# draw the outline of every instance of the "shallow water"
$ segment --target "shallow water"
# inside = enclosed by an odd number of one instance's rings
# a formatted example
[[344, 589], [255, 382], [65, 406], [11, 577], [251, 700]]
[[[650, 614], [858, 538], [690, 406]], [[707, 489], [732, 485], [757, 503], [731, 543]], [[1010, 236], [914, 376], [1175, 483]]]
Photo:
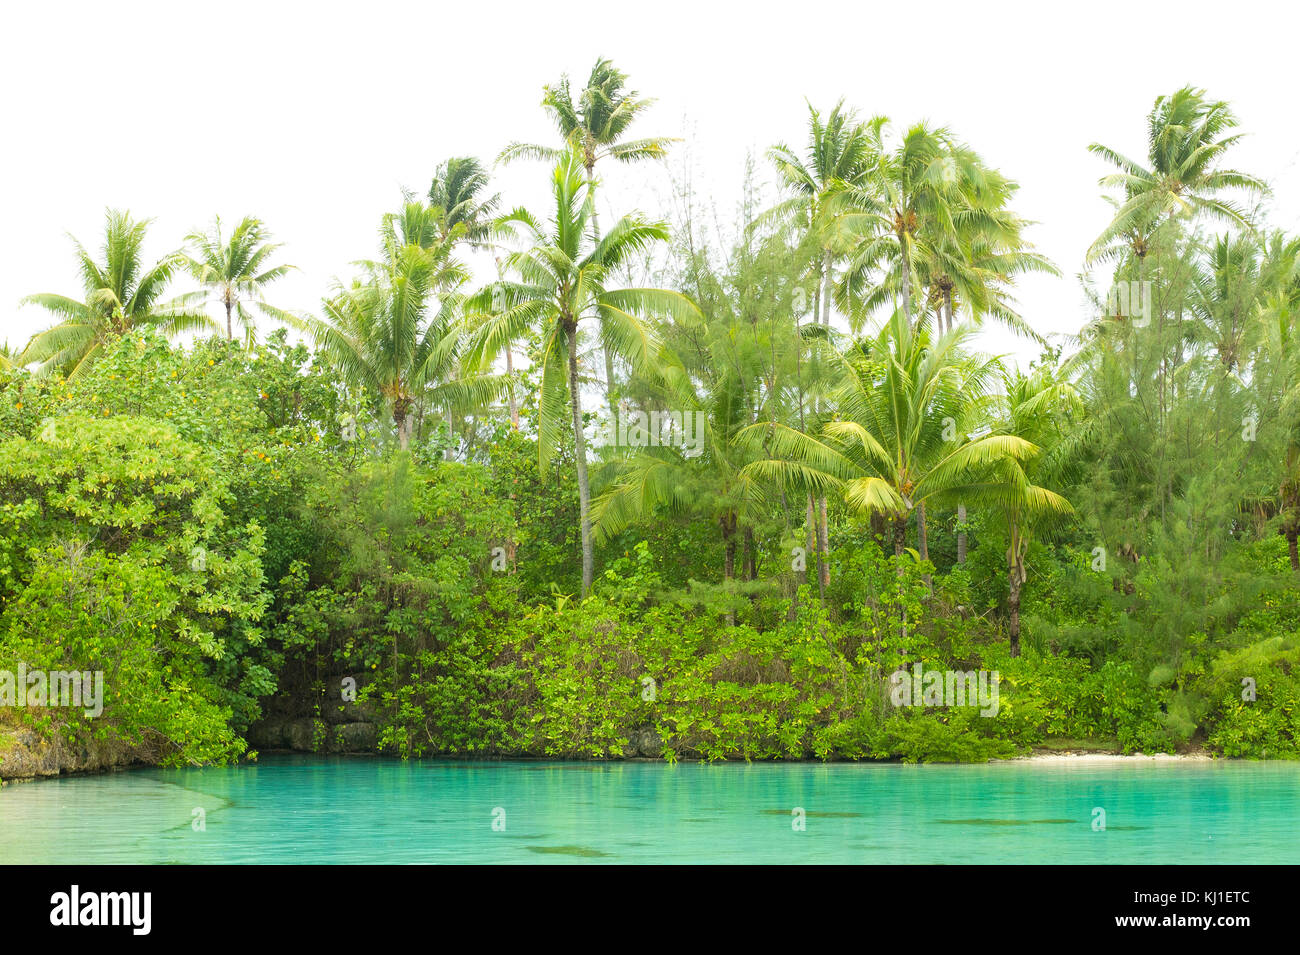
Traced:
[[[910, 766], [895, 764], [713, 764], [400, 761], [266, 755], [254, 766], [181, 770], [145, 770], [17, 784], [0, 788], [0, 863], [611, 863], [1300, 863], [1300, 763], [1008, 763], [971, 766]], [[1095, 809], [1104, 809], [1105, 830], [1094, 829]]]

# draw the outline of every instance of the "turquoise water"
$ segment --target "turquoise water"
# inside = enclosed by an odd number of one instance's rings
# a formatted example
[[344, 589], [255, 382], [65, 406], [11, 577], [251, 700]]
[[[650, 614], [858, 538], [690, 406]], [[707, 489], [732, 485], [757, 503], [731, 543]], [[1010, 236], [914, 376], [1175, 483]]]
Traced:
[[[563, 863], [586, 862], [663, 863], [1300, 863], [1300, 763], [1010, 763], [969, 766], [826, 764], [695, 764], [402, 761], [282, 756], [243, 767], [137, 771], [9, 785], [0, 790], [0, 863]], [[1105, 810], [1105, 831], [1093, 830], [1095, 808]], [[195, 809], [203, 809], [203, 831], [195, 831]], [[804, 830], [797, 830], [795, 808], [803, 809]]]

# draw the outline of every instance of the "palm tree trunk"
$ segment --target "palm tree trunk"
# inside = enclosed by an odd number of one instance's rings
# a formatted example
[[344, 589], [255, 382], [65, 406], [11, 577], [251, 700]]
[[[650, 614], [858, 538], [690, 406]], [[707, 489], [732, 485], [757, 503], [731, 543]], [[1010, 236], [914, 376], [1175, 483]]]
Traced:
[[892, 537], [894, 548], [895, 557], [901, 557], [904, 551], [906, 542], [907, 518], [905, 515], [898, 515], [893, 520], [893, 532]]
[[[818, 559], [815, 502], [813, 496], [809, 495], [807, 499], [806, 537], [806, 556], [810, 555], [815, 563]], [[808, 575], [805, 569], [805, 583], [808, 582]]]
[[[829, 566], [827, 501], [825, 495], [820, 495], [817, 502], [818, 574], [819, 585], [823, 590], [830, 584]], [[819, 308], [821, 312], [821, 324], [828, 329], [830, 320], [830, 293], [832, 256], [829, 249], [823, 249], [821, 267], [821, 279]]]
[[1008, 602], [1010, 655], [1014, 657], [1020, 657], [1020, 640], [1021, 630], [1020, 611], [1022, 587], [1026, 577], [1023, 561], [1023, 545], [1016, 526], [1013, 522], [1010, 546], [1008, 550], [1009, 580]]
[[1020, 571], [1013, 564], [1009, 572], [1009, 592], [1008, 599], [1009, 623], [1010, 655], [1014, 657], [1020, 657], [1020, 636], [1021, 632], [1020, 613], [1022, 578]]
[[[736, 528], [736, 517], [734, 513], [727, 513], [722, 516], [720, 521], [724, 543], [724, 584], [733, 580], [735, 576], [736, 540], [735, 534]], [[735, 626], [735, 614], [733, 610], [727, 609], [724, 618], [728, 626]]]
[[821, 312], [819, 321], [825, 326], [829, 327], [830, 300], [831, 262], [832, 258], [830, 249], [824, 249], [822, 254], [820, 284], [820, 300], [818, 304]]
[[233, 340], [233, 325], [232, 318], [233, 302], [225, 301], [225, 306], [227, 322], [227, 334], [228, 340]]
[[[929, 561], [928, 546], [928, 537], [926, 511], [925, 505], [923, 501], [917, 505], [918, 549], [919, 558], [923, 561]], [[933, 576], [927, 572], [923, 577], [928, 588], [933, 589]]]
[[824, 495], [818, 499], [818, 564], [819, 584], [823, 589], [830, 585], [828, 534], [827, 509], [827, 501]]
[[[791, 620], [793, 617], [798, 597], [798, 586], [808, 584], [807, 555], [815, 553], [814, 508], [813, 496], [809, 494], [807, 500], [805, 563], [801, 581], [797, 578], [795, 586], [795, 598], [791, 605]], [[799, 426], [801, 431], [806, 430], [805, 411], [805, 397], [802, 376], [802, 339], [799, 333], [799, 315], [794, 315], [795, 336], [796, 380], [798, 394]], [[817, 295], [821, 294], [819, 285]]]
[[[1297, 543], [1300, 533], [1300, 482], [1290, 476], [1279, 488], [1282, 520], [1280, 531], [1287, 540], [1292, 572], [1300, 572], [1300, 548]], [[1294, 474], [1300, 455], [1300, 448], [1293, 445], [1286, 448], [1285, 461], [1288, 475]]]
[[[516, 433], [519, 429], [519, 414], [517, 402], [512, 382], [509, 393], [509, 411], [512, 428]], [[506, 353], [506, 359], [507, 375], [513, 375], [513, 369], [512, 350], [507, 346]]]
[[963, 564], [966, 562], [967, 550], [967, 534], [964, 526], [967, 519], [967, 513], [964, 503], [959, 503], [957, 507], [957, 519], [959, 527], [957, 538], [957, 564]]
[[579, 491], [582, 561], [582, 594], [584, 598], [590, 593], [594, 574], [594, 558], [590, 525], [590, 497], [580, 397], [577, 356], [577, 329], [575, 324], [568, 333], [568, 376], [575, 445], [575, 457]]
[[900, 240], [901, 255], [901, 269], [902, 299], [905, 318], [910, 329], [911, 327], [911, 283], [910, 262], [907, 256], [906, 247]]
[[[786, 614], [786, 622], [792, 622], [797, 618], [798, 598], [798, 592], [799, 580], [796, 572], [791, 595], [791, 599]], [[787, 535], [791, 533], [792, 527], [790, 520], [789, 504], [785, 489], [781, 488], [781, 509], [784, 530]], [[781, 588], [784, 592], [784, 582]]]
[[736, 548], [735, 531], [736, 523], [734, 514], [729, 513], [723, 515], [720, 522], [724, 544], [724, 580], [729, 581], [735, 577], [735, 562]]
[[[967, 534], [964, 527], [967, 517], [967, 511], [964, 503], [959, 502], [957, 508], [957, 518], [959, 526], [957, 537], [957, 564], [965, 565], [967, 553]], [[951, 332], [955, 324], [953, 302], [951, 289], [945, 289], [944, 296], [945, 328], [946, 332]]]

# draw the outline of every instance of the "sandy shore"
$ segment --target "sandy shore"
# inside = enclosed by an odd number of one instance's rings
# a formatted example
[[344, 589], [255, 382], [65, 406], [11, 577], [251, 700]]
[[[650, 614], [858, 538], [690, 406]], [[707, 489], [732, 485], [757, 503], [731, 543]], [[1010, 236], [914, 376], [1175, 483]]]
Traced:
[[1146, 763], [1191, 761], [1196, 762], [1211, 761], [1212, 757], [1205, 753], [1172, 754], [1160, 753], [1150, 755], [1140, 754], [1127, 755], [1114, 753], [1084, 752], [1042, 752], [1006, 760], [992, 760], [992, 762], [1025, 762], [1072, 764], [1079, 763]]

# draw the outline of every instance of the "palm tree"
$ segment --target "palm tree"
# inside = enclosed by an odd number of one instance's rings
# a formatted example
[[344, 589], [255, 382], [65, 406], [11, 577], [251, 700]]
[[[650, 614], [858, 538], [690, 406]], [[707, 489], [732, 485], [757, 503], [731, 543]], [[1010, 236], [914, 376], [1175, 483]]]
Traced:
[[[499, 234], [496, 217], [500, 201], [500, 194], [486, 195], [490, 179], [487, 171], [475, 157], [453, 157], [438, 165], [428, 191], [429, 205], [437, 211], [440, 239], [453, 245], [464, 243], [471, 248], [494, 247], [493, 239]], [[513, 429], [518, 430], [518, 406], [513, 386], [508, 393], [509, 413]], [[507, 378], [513, 377], [513, 351], [508, 347], [505, 352]], [[498, 253], [495, 258], [499, 279], [501, 271], [501, 259]]]
[[440, 209], [431, 209], [414, 200], [406, 202], [401, 213], [385, 216], [382, 229], [383, 258], [360, 263], [364, 275], [322, 302], [324, 319], [309, 317], [301, 322], [328, 358], [353, 380], [382, 397], [392, 417], [401, 448], [406, 451], [413, 433], [417, 403], [423, 401], [434, 407], [459, 408], [493, 399], [504, 383], [488, 376], [457, 378], [458, 336], [455, 289], [468, 278], [464, 266], [451, 257], [451, 246], [439, 239]]
[[748, 543], [763, 497], [757, 481], [742, 468], [753, 456], [752, 452], [735, 441], [740, 427], [752, 423], [746, 413], [746, 401], [738, 392], [750, 383], [722, 370], [702, 390], [684, 368], [668, 360], [657, 369], [658, 387], [653, 389], [668, 408], [683, 414], [685, 431], [697, 431], [702, 444], [697, 455], [678, 443], [641, 447], [616, 464], [617, 474], [593, 505], [593, 528], [599, 538], [606, 541], [634, 522], [649, 519], [661, 512], [698, 515], [718, 527], [724, 546], [723, 578], [730, 581], [735, 575], [737, 543], [746, 540], [744, 562], [748, 568], [751, 558]]
[[41, 372], [62, 368], [71, 378], [85, 370], [110, 338], [148, 327], [169, 335], [214, 328], [213, 320], [193, 306], [192, 295], [162, 302], [163, 292], [184, 260], [180, 253], [171, 253], [147, 269], [142, 259], [142, 247], [150, 220], [134, 220], [126, 211], [108, 210], [101, 261], [96, 261], [74, 237], [84, 293], [82, 301], [62, 295], [45, 293], [25, 297], [22, 304], [37, 304], [61, 319], [59, 323], [35, 336], [22, 354], [26, 363], [39, 362]]
[[603, 57], [597, 61], [576, 103], [573, 99], [568, 76], [563, 76], [558, 84], [545, 86], [542, 104], [555, 123], [564, 143], [558, 148], [513, 142], [500, 154], [499, 161], [508, 162], [518, 158], [533, 158], [551, 162], [560, 160], [566, 152], [576, 151], [590, 183], [596, 162], [607, 156], [627, 163], [664, 158], [668, 145], [678, 140], [674, 138], [658, 137], [622, 141], [632, 122], [656, 101], [624, 88], [628, 76]]
[[[849, 508], [866, 515], [879, 514], [891, 522], [895, 554], [903, 554], [908, 520], [930, 500], [957, 496], [976, 473], [1004, 457], [1021, 458], [1032, 452], [1032, 444], [1011, 434], [967, 438], [963, 429], [986, 407], [989, 386], [999, 366], [995, 360], [964, 354], [961, 346], [972, 330], [964, 325], [932, 341], [927, 329], [916, 330], [902, 310], [897, 311], [874, 341], [854, 345], [839, 357], [839, 385], [832, 394], [837, 416], [822, 427], [820, 435], [810, 435], [778, 423], [756, 424], [745, 432], [764, 444], [773, 456], [746, 466], [755, 475], [822, 492], [840, 490]], [[918, 540], [921, 560], [929, 559], [923, 534]]]
[[958, 210], [954, 216], [955, 233], [935, 239], [930, 259], [923, 264], [926, 281], [936, 294], [940, 331], [951, 331], [956, 323], [956, 313], [964, 308], [977, 325], [991, 318], [1016, 333], [1041, 343], [1043, 339], [1016, 310], [1011, 288], [1016, 277], [1030, 272], [1058, 276], [1061, 272], [1050, 260], [1035, 251], [1023, 237], [1023, 229], [1028, 223], [1004, 208]]
[[1121, 187], [1123, 195], [1112, 220], [1090, 247], [1086, 261], [1091, 263], [1116, 256], [1118, 249], [1128, 249], [1141, 265], [1149, 249], [1152, 234], [1163, 221], [1202, 214], [1243, 227], [1248, 225], [1246, 211], [1221, 197], [1222, 193], [1235, 190], [1265, 194], [1268, 188], [1262, 180], [1239, 171], [1218, 166], [1226, 153], [1241, 137], [1241, 133], [1227, 134], [1239, 124], [1226, 101], [1207, 101], [1204, 91], [1187, 86], [1168, 96], [1158, 97], [1148, 117], [1148, 166], [1134, 160], [1116, 150], [1094, 142], [1088, 148], [1120, 170], [1099, 180], [1103, 187]]
[[[831, 201], [839, 193], [851, 189], [864, 194], [867, 177], [877, 161], [872, 134], [840, 100], [825, 118], [809, 103], [808, 140], [805, 158], [785, 144], [776, 145], [768, 151], [782, 185], [794, 195], [777, 205], [760, 220], [798, 219], [808, 240], [816, 243], [819, 253], [815, 259], [817, 297], [813, 321], [828, 328], [830, 324], [831, 286], [834, 257], [841, 251], [836, 219], [831, 213]], [[810, 525], [815, 523], [819, 581], [823, 588], [829, 584], [829, 539], [826, 500], [823, 496], [817, 501], [815, 518], [810, 514]]]
[[[542, 105], [555, 123], [564, 144], [559, 148], [514, 142], [505, 148], [497, 160], [501, 163], [521, 158], [532, 158], [554, 163], [570, 150], [578, 156], [586, 177], [588, 190], [593, 194], [597, 183], [594, 174], [596, 164], [607, 156], [625, 164], [664, 158], [674, 138], [658, 137], [623, 140], [633, 121], [656, 101], [626, 88], [627, 75], [603, 57], [593, 67], [585, 86], [574, 102], [567, 73], [555, 86], [545, 86]], [[612, 415], [616, 414], [613, 356], [606, 352], [605, 361], [607, 403]], [[590, 227], [598, 239], [600, 232], [594, 200], [590, 216]]]
[[553, 218], [545, 223], [521, 208], [502, 218], [502, 224], [518, 229], [530, 248], [510, 255], [504, 264], [519, 280], [499, 282], [471, 298], [466, 310], [479, 324], [465, 364], [481, 369], [505, 348], [537, 328], [541, 335], [541, 390], [537, 428], [540, 465], [546, 466], [553, 455], [567, 411], [574, 445], [580, 508], [584, 596], [591, 590], [594, 565], [586, 444], [584, 436], [579, 365], [580, 330], [594, 323], [603, 348], [641, 367], [660, 347], [644, 317], [656, 313], [685, 318], [699, 313], [680, 293], [658, 289], [610, 287], [614, 273], [632, 257], [668, 237], [667, 227], [629, 214], [598, 240], [590, 228], [594, 196], [580, 150], [564, 152], [552, 173]]
[[[1007, 208], [1018, 186], [984, 165], [976, 154], [966, 149], [966, 167], [979, 173], [969, 176], [967, 187], [956, 195], [951, 232], [934, 236], [922, 265], [935, 299], [937, 325], [944, 333], [954, 328], [957, 309], [963, 302], [977, 325], [987, 316], [1018, 333], [1042, 343], [1042, 339], [1016, 311], [1009, 291], [1015, 276], [1031, 272], [1059, 275], [1059, 271], [1047, 258], [1035, 252], [1022, 236], [1025, 222]], [[967, 556], [966, 501], [957, 501], [957, 563], [964, 564]]]
[[1207, 249], [1196, 273], [1191, 280], [1190, 310], [1193, 319], [1188, 333], [1191, 338], [1210, 347], [1218, 367], [1229, 375], [1237, 372], [1254, 350], [1255, 340], [1263, 325], [1258, 320], [1257, 309], [1268, 279], [1259, 238], [1250, 233], [1234, 238], [1224, 233]]
[[[890, 149], [884, 140], [888, 121], [880, 116], [869, 125], [876, 161], [864, 187], [843, 190], [835, 201], [840, 208], [839, 223], [854, 243], [849, 265], [841, 284], [841, 300], [851, 306], [857, 301], [856, 313], [859, 317], [897, 297], [907, 321], [912, 321], [917, 270], [927, 261], [938, 261], [940, 245], [960, 233], [955, 217], [959, 211], [972, 211], [969, 197], [988, 174], [972, 152], [954, 145], [949, 130], [918, 123], [906, 131], [897, 145]], [[871, 281], [873, 273], [883, 267], [890, 280], [879, 284]]]
[[466, 241], [472, 246], [484, 245], [492, 235], [494, 219], [500, 200], [499, 194], [484, 196], [489, 184], [489, 175], [477, 158], [471, 157], [454, 157], [443, 162], [437, 167], [428, 192], [429, 207], [441, 210], [438, 219], [441, 238], [445, 241], [454, 237]]
[[631, 376], [629, 391], [647, 407], [683, 414], [682, 431], [699, 440], [696, 447], [677, 440], [629, 449], [610, 449], [607, 468], [614, 473], [593, 505], [593, 528], [599, 539], [608, 539], [636, 521], [651, 520], [663, 514], [688, 515], [717, 527], [723, 543], [723, 578], [735, 578], [737, 549], [741, 554], [740, 577], [748, 580], [757, 577], [756, 525], [762, 518], [766, 492], [742, 467], [757, 457], [753, 449], [738, 440], [740, 430], [758, 420], [787, 413], [780, 379], [790, 361], [788, 335], [790, 287], [802, 279], [802, 269], [791, 263], [788, 244], [781, 235], [754, 244], [752, 231], [742, 230], [739, 245], [734, 249], [725, 276], [715, 274], [705, 253], [696, 252], [689, 266], [703, 322], [666, 323], [661, 331], [664, 346], [655, 365]]
[[[877, 159], [864, 187], [845, 190], [838, 198], [840, 227], [855, 237], [855, 248], [837, 294], [842, 305], [859, 319], [881, 307], [892, 308], [900, 298], [904, 313], [911, 322], [915, 286], [927, 288], [926, 312], [932, 309], [938, 333], [952, 332], [957, 308], [964, 303], [976, 324], [990, 316], [1020, 334], [1042, 340], [1014, 309], [1009, 290], [1014, 276], [1031, 271], [1060, 274], [1048, 260], [1032, 250], [1021, 235], [1026, 223], [1007, 208], [1018, 186], [985, 163], [972, 149], [955, 141], [947, 129], [918, 124], [910, 128], [892, 150], [885, 145], [886, 122], [882, 117], [869, 124]], [[966, 547], [965, 502], [958, 501], [958, 558], [964, 563]], [[925, 550], [925, 507], [918, 511], [919, 537]], [[883, 281], [873, 282], [872, 276], [883, 268]]]
[[265, 287], [281, 278], [295, 267], [288, 265], [270, 265], [269, 260], [282, 245], [270, 242], [270, 235], [263, 223], [255, 217], [244, 217], [226, 240], [222, 237], [220, 217], [215, 217], [209, 231], [191, 233], [186, 240], [193, 252], [185, 257], [185, 265], [197, 281], [225, 308], [227, 339], [233, 340], [233, 318], [237, 316], [246, 340], [251, 343], [255, 335], [255, 323], [244, 303], [253, 304], [266, 315], [284, 321], [286, 314], [264, 301]]
[[771, 209], [763, 218], [782, 217], [797, 218], [819, 247], [820, 255], [816, 262], [819, 312], [814, 318], [824, 325], [829, 325], [833, 257], [837, 254], [835, 221], [826, 207], [834, 195], [846, 189], [864, 189], [877, 160], [872, 134], [867, 126], [857, 121], [852, 111], [846, 110], [841, 99], [823, 121], [820, 113], [809, 104], [807, 157], [801, 157], [786, 144], [778, 144], [768, 151], [782, 185], [794, 195]]
[[1020, 656], [1020, 609], [1023, 584], [1027, 578], [1025, 555], [1033, 536], [1051, 524], [1073, 515], [1073, 509], [1064, 497], [1044, 485], [1058, 482], [1075, 455], [1085, 431], [1067, 432], [1065, 423], [1080, 412], [1082, 403], [1071, 385], [1056, 378], [1048, 366], [1040, 366], [1028, 375], [1019, 372], [1003, 374], [1003, 421], [993, 434], [1014, 437], [1026, 443], [1030, 453], [1006, 455], [992, 462], [981, 477], [962, 492], [999, 516], [1008, 536], [1007, 564], [1008, 576], [1008, 627], [1011, 657]]

